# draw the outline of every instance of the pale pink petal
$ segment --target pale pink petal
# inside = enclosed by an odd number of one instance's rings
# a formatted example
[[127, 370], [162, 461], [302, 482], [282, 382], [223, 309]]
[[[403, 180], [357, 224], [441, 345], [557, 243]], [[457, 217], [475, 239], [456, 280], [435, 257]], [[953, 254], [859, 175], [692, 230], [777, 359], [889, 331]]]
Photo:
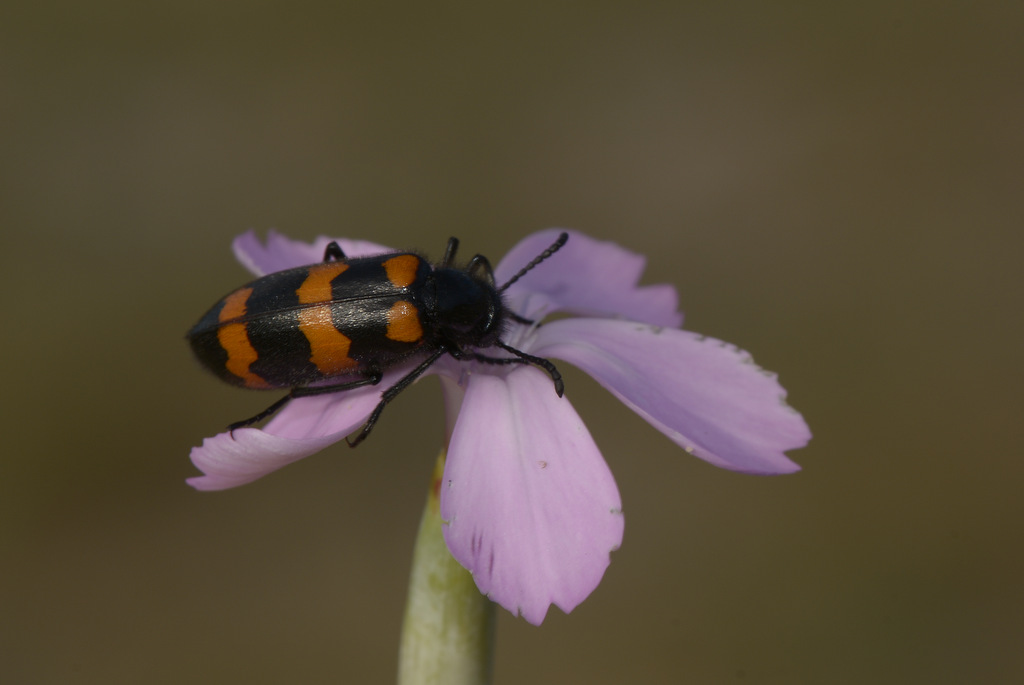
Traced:
[[390, 372], [378, 385], [315, 396], [293, 399], [267, 423], [263, 430], [268, 433], [280, 437], [303, 440], [334, 436], [336, 440], [347, 435], [363, 424], [379, 401], [381, 392], [396, 380], [396, 372]]
[[801, 415], [785, 403], [786, 394], [775, 375], [756, 367], [750, 355], [729, 344], [686, 331], [653, 327], [621, 321], [592, 319], [564, 319], [539, 327], [529, 353], [563, 359], [581, 368], [685, 450], [719, 467], [757, 474], [780, 474], [800, 470], [783, 452], [802, 447], [810, 440], [810, 432]]
[[551, 603], [569, 613], [597, 587], [610, 561], [610, 553], [620, 545], [624, 526], [619, 495], [613, 478], [591, 436], [567, 399], [555, 396], [548, 376], [534, 368], [522, 367], [503, 377], [475, 373], [470, 379], [452, 438], [440, 496], [445, 538], [454, 557], [472, 573], [479, 589], [493, 600], [534, 624], [541, 624]]
[[362, 425], [379, 401], [381, 392], [400, 377], [401, 369], [386, 374], [381, 384], [341, 392], [290, 400], [262, 429], [248, 428], [236, 429], [233, 434], [223, 433], [204, 440], [202, 446], [193, 448], [191, 455], [192, 461], [206, 475], [188, 479], [189, 484], [201, 490], [217, 490], [238, 486], [255, 480], [344, 438]]
[[347, 257], [359, 257], [385, 253], [391, 249], [370, 242], [331, 238], [320, 236], [312, 243], [292, 240], [272, 230], [267, 233], [266, 244], [262, 243], [254, 231], [250, 230], [236, 237], [232, 245], [235, 255], [239, 262], [255, 275], [260, 276], [291, 268], [322, 262], [327, 244], [333, 240], [337, 241]]
[[[631, 252], [612, 242], [599, 241], [576, 231], [567, 231], [569, 240], [562, 248], [515, 283], [507, 291], [509, 302], [518, 313], [529, 318], [537, 318], [554, 311], [564, 311], [582, 315], [620, 317], [655, 325], [677, 327], [682, 323], [675, 287], [668, 285], [637, 286], [647, 261], [644, 256]], [[547, 229], [530, 235], [514, 247], [501, 261], [495, 270], [497, 283], [501, 285], [551, 245], [563, 230]]]
[[254, 481], [265, 475], [321, 450], [345, 436], [329, 436], [304, 440], [294, 440], [272, 435], [252, 427], [234, 430], [234, 434], [224, 433], [205, 439], [202, 446], [192, 448], [191, 460], [205, 474], [187, 479], [188, 483], [198, 490], [220, 490], [234, 487]]

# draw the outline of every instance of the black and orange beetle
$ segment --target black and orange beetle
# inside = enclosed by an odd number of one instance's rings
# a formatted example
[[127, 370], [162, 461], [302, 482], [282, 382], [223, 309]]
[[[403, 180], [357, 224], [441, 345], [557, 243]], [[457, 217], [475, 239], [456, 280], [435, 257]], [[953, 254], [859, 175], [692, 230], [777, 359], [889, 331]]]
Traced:
[[[327, 245], [322, 263], [267, 274], [236, 290], [215, 304], [186, 335], [200, 362], [225, 382], [250, 389], [290, 389], [287, 395], [253, 417], [228, 426], [231, 431], [268, 418], [293, 398], [340, 392], [380, 382], [386, 370], [421, 357], [423, 361], [381, 394], [381, 399], [350, 446], [355, 446], [368, 436], [384, 407], [446, 353], [459, 360], [470, 359], [491, 364], [534, 364], [549, 374], [559, 397], [565, 389], [559, 372], [549, 360], [524, 353], [501, 341], [509, 321], [533, 324], [510, 310], [502, 300], [503, 291], [566, 244], [568, 233], [562, 233], [556, 241], [500, 287], [496, 286], [491, 264], [479, 253], [463, 268], [453, 266], [459, 241], [450, 237], [443, 260], [434, 266], [418, 254], [402, 252], [348, 259], [335, 241]], [[492, 358], [475, 350], [497, 346], [513, 356]]]

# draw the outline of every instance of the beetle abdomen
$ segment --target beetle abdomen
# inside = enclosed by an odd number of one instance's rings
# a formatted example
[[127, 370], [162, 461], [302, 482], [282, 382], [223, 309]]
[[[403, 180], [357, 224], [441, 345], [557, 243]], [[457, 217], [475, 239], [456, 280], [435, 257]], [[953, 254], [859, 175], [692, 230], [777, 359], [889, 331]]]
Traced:
[[383, 370], [416, 353], [424, 345], [425, 305], [420, 296], [433, 271], [427, 262], [413, 253], [327, 262], [266, 275], [229, 294], [203, 316], [187, 336], [198, 359], [225, 382], [253, 389], [296, 387], [339, 376], [364, 374], [369, 371]]

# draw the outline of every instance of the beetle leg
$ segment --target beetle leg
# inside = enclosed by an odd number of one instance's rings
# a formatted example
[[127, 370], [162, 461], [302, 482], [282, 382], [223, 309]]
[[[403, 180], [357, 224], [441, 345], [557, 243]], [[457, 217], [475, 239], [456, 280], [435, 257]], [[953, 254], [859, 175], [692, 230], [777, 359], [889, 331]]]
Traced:
[[502, 356], [503, 357], [487, 356], [474, 352], [471, 356], [478, 361], [486, 363], [529, 363], [546, 371], [555, 385], [555, 392], [560, 398], [565, 391], [565, 385], [562, 381], [562, 376], [550, 360], [543, 357], [528, 354], [498, 340], [496, 344], [504, 350], [516, 355], [514, 357]]
[[292, 389], [289, 394], [290, 398], [304, 397], [335, 393], [369, 385], [376, 385], [381, 381], [383, 376], [380, 371], [369, 371], [367, 377], [362, 379], [345, 383], [335, 385], [317, 386], [303, 386]]
[[440, 265], [442, 268], [446, 268], [450, 267], [455, 258], [456, 253], [459, 245], [459, 240], [455, 237], [450, 237], [446, 249], [444, 257]]
[[468, 356], [478, 361], [485, 363], [496, 365], [521, 364], [529, 364], [532, 362], [516, 357], [490, 357], [477, 353], [470, 353]]
[[342, 249], [336, 241], [331, 241], [326, 247], [323, 260], [325, 263], [333, 260], [338, 261], [345, 259], [346, 257]]
[[258, 414], [245, 420], [232, 423], [228, 427], [229, 433], [233, 436], [233, 431], [240, 428], [254, 424], [272, 415], [282, 408], [291, 398], [291, 394], [289, 393]]
[[228, 431], [232, 433], [237, 429], [257, 423], [273, 415], [293, 398], [319, 395], [345, 391], [368, 385], [376, 385], [382, 380], [382, 373], [376, 370], [366, 377], [358, 380], [339, 384], [323, 386], [302, 386], [291, 389], [287, 395], [275, 402], [266, 409], [256, 415], [245, 420], [233, 423], [228, 426]]
[[518, 323], [526, 325], [532, 325], [536, 323], [535, 320], [526, 318], [519, 315], [511, 311], [506, 309], [506, 314], [509, 318]]
[[441, 347], [414, 369], [382, 393], [380, 401], [368, 418], [361, 430], [354, 439], [345, 438], [350, 447], [354, 447], [367, 438], [386, 405], [424, 373], [433, 364], [442, 356], [448, 352], [447, 348]]

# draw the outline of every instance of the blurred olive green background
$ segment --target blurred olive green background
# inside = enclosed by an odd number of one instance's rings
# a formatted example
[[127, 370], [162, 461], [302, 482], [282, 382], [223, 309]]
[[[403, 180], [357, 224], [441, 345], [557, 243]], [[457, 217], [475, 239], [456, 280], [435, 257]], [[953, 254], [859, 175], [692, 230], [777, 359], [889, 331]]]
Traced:
[[5, 389], [0, 494], [2, 549], [0, 680], [6, 683], [371, 683], [392, 681], [413, 537], [442, 430], [436, 379], [418, 384], [389, 409], [371, 440], [354, 452], [341, 445], [237, 491], [198, 494], [186, 486], [189, 448], [272, 399], [222, 386], [192, 361], [182, 335], [216, 298], [248, 278], [228, 249], [237, 232], [274, 228], [306, 240], [322, 234], [363, 238], [439, 256], [449, 235], [495, 259], [531, 230], [570, 226], [649, 255], [648, 281], [677, 284], [688, 328], [741, 345], [779, 376], [815, 434], [796, 476], [759, 478], [719, 470], [689, 457], [578, 371], [567, 372], [568, 394], [592, 430], [619, 482], [627, 515], [626, 538], [598, 590], [570, 616], [553, 609], [540, 629], [500, 613], [496, 683], [983, 683], [1024, 678], [1024, 603], [1021, 316], [1024, 6], [1020, 3], [556, 3], [141, 3], [99, 1], [4, 9], [0, 27], [0, 271]]

